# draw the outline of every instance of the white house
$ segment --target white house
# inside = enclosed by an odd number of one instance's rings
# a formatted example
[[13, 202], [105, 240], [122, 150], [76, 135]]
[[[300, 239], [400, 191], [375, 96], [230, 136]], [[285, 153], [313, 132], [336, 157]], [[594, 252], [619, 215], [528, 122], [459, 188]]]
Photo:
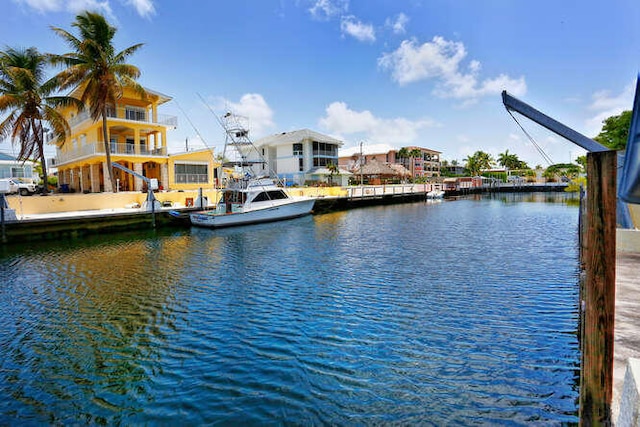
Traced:
[[0, 178], [20, 178], [30, 180], [37, 180], [37, 175], [34, 162], [30, 161], [24, 161], [26, 162], [19, 161], [13, 157], [0, 152]]
[[307, 129], [288, 132], [284, 132], [266, 137], [256, 141], [255, 145], [262, 154], [267, 163], [263, 168], [265, 175], [270, 170], [289, 185], [303, 185], [309, 181], [316, 181], [327, 182], [330, 178], [337, 185], [341, 185], [344, 178], [349, 172], [341, 170], [336, 173], [332, 174], [328, 167], [330, 165], [338, 166], [338, 150], [344, 143], [332, 137]]

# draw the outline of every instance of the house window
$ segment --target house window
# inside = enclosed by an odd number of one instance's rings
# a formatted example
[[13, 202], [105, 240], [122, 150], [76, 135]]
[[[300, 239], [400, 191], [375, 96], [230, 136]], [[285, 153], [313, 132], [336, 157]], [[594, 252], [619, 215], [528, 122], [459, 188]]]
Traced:
[[143, 109], [135, 107], [127, 106], [125, 109], [125, 117], [127, 120], [142, 121], [146, 121], [146, 111]]
[[293, 146], [293, 155], [296, 156], [302, 156], [303, 154], [303, 144], [301, 143], [294, 143]]
[[299, 158], [299, 171], [302, 172], [304, 171], [304, 160], [303, 158]]
[[326, 166], [330, 164], [338, 165], [338, 147], [336, 144], [324, 143], [316, 141], [313, 141], [313, 167], [322, 167]]
[[176, 163], [174, 169], [174, 177], [175, 183], [182, 184], [193, 184], [208, 183], [208, 164], [203, 164], [181, 163]]
[[11, 167], [11, 177], [20, 178], [24, 178], [25, 176], [25, 172], [24, 168], [20, 167]]

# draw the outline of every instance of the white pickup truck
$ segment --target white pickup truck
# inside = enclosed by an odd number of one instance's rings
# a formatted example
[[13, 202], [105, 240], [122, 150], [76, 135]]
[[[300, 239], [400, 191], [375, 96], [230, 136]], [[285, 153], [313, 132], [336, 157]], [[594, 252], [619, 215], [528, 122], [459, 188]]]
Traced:
[[23, 196], [27, 196], [35, 194], [37, 191], [37, 186], [33, 182], [29, 182], [21, 181], [15, 178], [2, 178], [1, 181], [6, 181], [7, 185], [2, 186], [2, 188], [8, 188], [7, 194], [11, 194], [18, 193]]

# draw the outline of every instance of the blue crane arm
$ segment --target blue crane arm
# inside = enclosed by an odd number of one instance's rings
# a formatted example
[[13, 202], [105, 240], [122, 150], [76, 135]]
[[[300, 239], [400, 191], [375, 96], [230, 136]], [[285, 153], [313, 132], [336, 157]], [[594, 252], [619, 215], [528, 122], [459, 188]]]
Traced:
[[515, 98], [503, 91], [502, 94], [503, 103], [507, 110], [515, 111], [555, 133], [572, 142], [590, 152], [597, 152], [608, 151], [610, 149], [559, 122], [550, 117], [531, 106]]

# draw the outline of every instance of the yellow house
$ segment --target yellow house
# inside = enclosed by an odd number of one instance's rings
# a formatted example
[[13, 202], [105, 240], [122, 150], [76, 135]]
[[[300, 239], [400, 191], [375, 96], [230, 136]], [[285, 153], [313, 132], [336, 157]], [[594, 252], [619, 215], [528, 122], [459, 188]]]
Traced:
[[[191, 189], [208, 186], [212, 188], [215, 183], [213, 161], [213, 153], [207, 150], [179, 155], [172, 159], [167, 152], [167, 131], [177, 126], [177, 117], [158, 114], [158, 107], [172, 99], [168, 96], [146, 88], [147, 95], [144, 99], [132, 89], [125, 89], [123, 95], [114, 108], [108, 111], [107, 124], [110, 143], [111, 160], [145, 177], [157, 179], [160, 190], [179, 189]], [[86, 192], [112, 192], [108, 173], [101, 120], [94, 121], [86, 110], [78, 112], [70, 108], [64, 112], [71, 129], [71, 135], [62, 143], [57, 144], [56, 158], [52, 162], [51, 166], [57, 168], [59, 185], [63, 191]], [[117, 186], [116, 191], [146, 191], [146, 184], [142, 179], [115, 167], [113, 171]]]
[[218, 186], [218, 172], [219, 162], [214, 162], [213, 151], [208, 149], [197, 150], [173, 154], [169, 154], [169, 170], [170, 170], [168, 186], [171, 190], [191, 190], [199, 188], [206, 188], [211, 189]]

